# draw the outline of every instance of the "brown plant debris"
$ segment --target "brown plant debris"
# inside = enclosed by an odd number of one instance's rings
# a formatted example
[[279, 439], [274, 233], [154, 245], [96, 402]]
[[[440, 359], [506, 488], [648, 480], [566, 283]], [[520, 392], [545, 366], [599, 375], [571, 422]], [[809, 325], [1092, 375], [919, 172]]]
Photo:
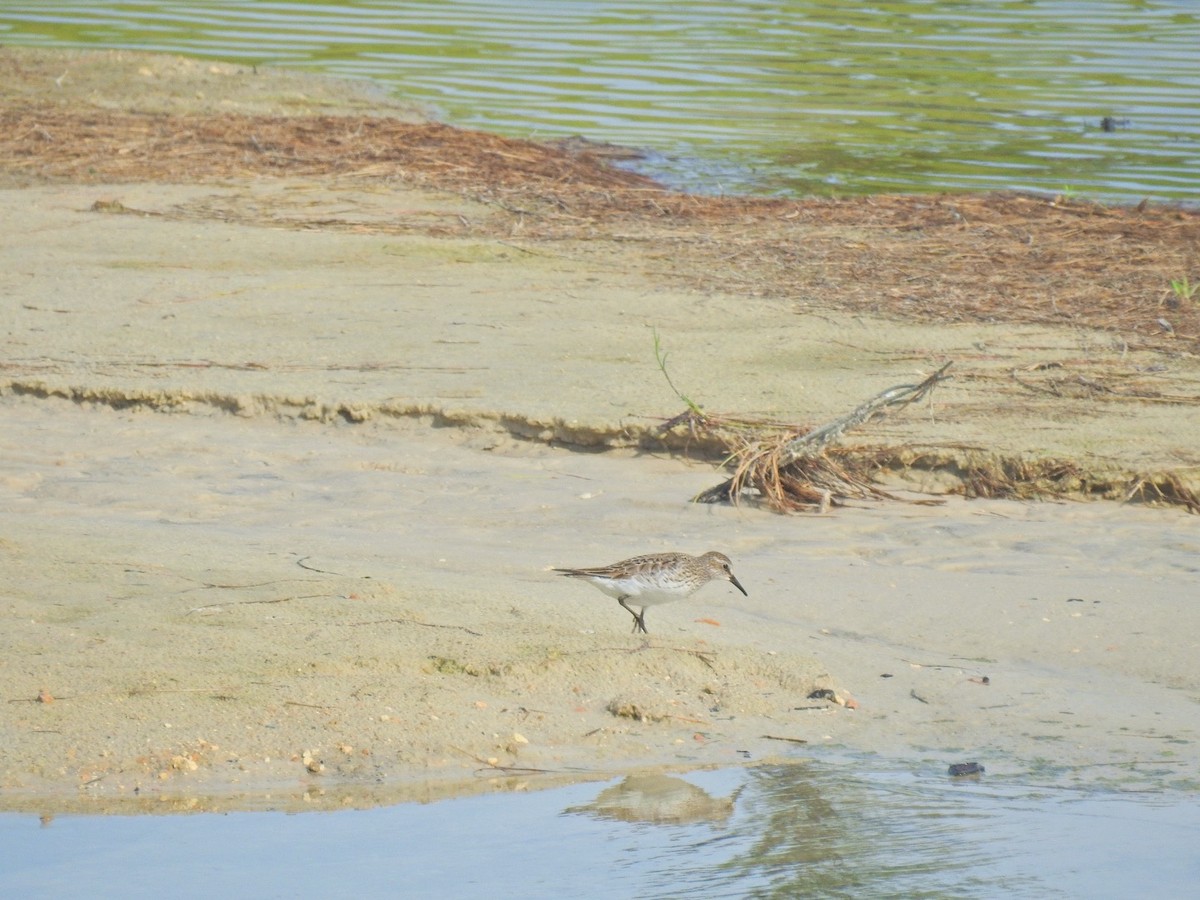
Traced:
[[1028, 459], [1001, 456], [975, 448], [961, 447], [942, 447], [925, 450], [908, 447], [869, 451], [850, 449], [844, 451], [865, 465], [873, 464], [876, 471], [908, 472], [915, 470], [937, 471], [954, 476], [960, 484], [948, 492], [972, 498], [1035, 500], [1059, 497], [1111, 500], [1183, 507], [1190, 512], [1200, 514], [1200, 495], [1175, 472], [1140, 473], [1118, 470], [1103, 472], [1084, 468], [1069, 460], [1040, 458]]
[[412, 123], [380, 116], [257, 116], [230, 114], [154, 114], [71, 107], [12, 98], [0, 110], [0, 184], [183, 181], [194, 183], [277, 176], [314, 177], [449, 191], [489, 204], [490, 218], [445, 217], [437, 221], [288, 220], [287, 227], [514, 238], [526, 243], [605, 239], [653, 246], [661, 274], [701, 290], [790, 299], [799, 310], [824, 308], [924, 321], [1064, 324], [1114, 331], [1127, 346], [1193, 352], [1200, 343], [1200, 304], [1171, 290], [1172, 279], [1200, 280], [1200, 212], [1159, 204], [1113, 209], [1095, 203], [1008, 193], [798, 199], [694, 196], [673, 192], [640, 175], [617, 168], [604, 145], [539, 143], [431, 123]]
[[952, 363], [948, 362], [919, 383], [894, 386], [872, 397], [847, 414], [806, 433], [782, 433], [766, 437], [742, 436], [732, 454], [734, 475], [723, 483], [703, 492], [694, 499], [698, 502], [736, 502], [745, 491], [753, 489], [773, 508], [782, 511], [816, 508], [822, 512], [849, 499], [897, 499], [874, 483], [877, 466], [859, 456], [842, 455], [840, 460], [826, 451], [847, 431], [877, 419], [894, 409], [902, 408], [925, 397], [937, 384], [950, 378], [945, 373]]

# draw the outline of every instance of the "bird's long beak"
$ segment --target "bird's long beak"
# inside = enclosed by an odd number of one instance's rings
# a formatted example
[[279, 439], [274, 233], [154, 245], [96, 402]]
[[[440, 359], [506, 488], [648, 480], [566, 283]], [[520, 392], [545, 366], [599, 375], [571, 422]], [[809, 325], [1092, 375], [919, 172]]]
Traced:
[[728, 577], [730, 582], [739, 590], [746, 596], [748, 597], [748, 593], [735, 576], [730, 572]]

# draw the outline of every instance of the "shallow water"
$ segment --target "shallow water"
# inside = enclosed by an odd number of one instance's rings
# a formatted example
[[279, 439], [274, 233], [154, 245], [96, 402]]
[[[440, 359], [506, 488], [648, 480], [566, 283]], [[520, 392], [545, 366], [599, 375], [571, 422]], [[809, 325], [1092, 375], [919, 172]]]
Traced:
[[288, 815], [270, 812], [127, 817], [0, 815], [0, 895], [32, 898], [86, 895], [93, 897], [353, 896], [560, 897], [566, 892], [589, 897], [901, 896], [908, 897], [1188, 897], [1200, 875], [1200, 804], [1185, 795], [1063, 791], [1026, 783], [950, 780], [943, 772], [845, 760], [626, 778], [522, 794], [493, 794], [426, 804]]
[[632, 2], [621, 0], [582, 4], [469, 0], [445, 3], [297, 3], [278, 0], [226, 0], [198, 5], [170, 2], [89, 3], [47, 1], [3, 4], [0, 37], [3, 43], [164, 51], [250, 64], [274, 64], [394, 83], [398, 94], [431, 105], [456, 124], [546, 138], [575, 134], [652, 150], [642, 168], [677, 185], [696, 190], [796, 195], [921, 190], [1026, 189], [1129, 202], [1154, 198], [1200, 201], [1200, 72], [1194, 60], [1200, 41], [1200, 11], [1189, 3], [1037, 0], [981, 4], [912, 0], [869, 7], [803, 1], [763, 4]]

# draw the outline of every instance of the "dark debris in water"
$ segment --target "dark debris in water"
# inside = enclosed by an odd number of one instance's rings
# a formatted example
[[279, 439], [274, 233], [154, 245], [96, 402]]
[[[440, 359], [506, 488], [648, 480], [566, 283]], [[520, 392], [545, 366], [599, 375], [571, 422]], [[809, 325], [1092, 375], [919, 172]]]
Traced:
[[984, 766], [976, 762], [968, 762], [964, 763], [956, 763], [949, 766], [948, 773], [950, 777], [957, 778], [967, 778], [972, 777], [977, 778], [985, 772]]

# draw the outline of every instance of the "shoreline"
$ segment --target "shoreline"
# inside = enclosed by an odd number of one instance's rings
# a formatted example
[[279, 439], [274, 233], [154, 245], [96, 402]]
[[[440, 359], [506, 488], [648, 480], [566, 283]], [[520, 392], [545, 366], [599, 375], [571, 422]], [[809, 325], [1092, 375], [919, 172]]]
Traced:
[[[1200, 306], [1171, 293], [1200, 246], [1200, 211], [1144, 204], [1120, 209], [1062, 199], [1004, 195], [890, 195], [846, 200], [699, 198], [666, 190], [638, 175], [612, 169], [601, 147], [527, 143], [422, 120], [415, 109], [400, 102], [381, 103], [369, 84], [125, 52], [2, 51], [0, 61], [9, 76], [0, 89], [7, 129], [0, 140], [0, 185], [16, 190], [11, 225], [55, 231], [70, 221], [88, 243], [128, 245], [147, 240], [162, 269], [188, 272], [196, 257], [153, 246], [154, 230], [170, 228], [176, 241], [196, 241], [204, 263], [188, 288], [209, 289], [221, 265], [268, 284], [272, 274], [248, 262], [257, 255], [292, 254], [292, 265], [315, 267], [315, 292], [371, 273], [378, 281], [360, 285], [364, 333], [305, 379], [295, 354], [260, 358], [260, 348], [237, 341], [245, 356], [196, 357], [189, 344], [146, 348], [140, 367], [124, 357], [123, 332], [109, 333], [107, 344], [123, 363], [98, 383], [64, 366], [12, 368], [5, 388], [26, 393], [171, 407], [206, 404], [244, 414], [360, 420], [374, 416], [418, 416], [442, 425], [502, 428], [515, 436], [583, 445], [697, 448], [724, 456], [731, 436], [655, 427], [681, 410], [661, 376], [655, 376], [651, 331], [672, 355], [672, 378], [715, 415], [779, 419], [803, 429], [832, 419], [895, 381], [917, 380], [949, 361], [955, 380], [940, 392], [944, 416], [867, 434], [851, 450], [944, 489], [947, 474], [981, 496], [1097, 496], [1200, 508], [1200, 437], [1180, 412], [1196, 405]], [[549, 378], [567, 377], [568, 402], [549, 403], [524, 389], [527, 378], [510, 346], [492, 389], [472, 378], [472, 347], [506, 329], [533, 347], [547, 336], [524, 334], [513, 316], [559, 319], [557, 352], [547, 357]], [[397, 264], [422, 296], [418, 339], [391, 347], [379, 330], [394, 328]], [[134, 289], [156, 289], [143, 261], [114, 248], [88, 275], [60, 292], [92, 286], [118, 265], [132, 270]], [[340, 372], [441, 371], [397, 395], [383, 377], [331, 392]], [[264, 296], [271, 315], [302, 317], [312, 333], [329, 327], [313, 306]], [[441, 302], [440, 284], [453, 288], [458, 326], [453, 334], [425, 317]], [[42, 328], [70, 309], [39, 302], [18, 328]], [[570, 328], [572, 314], [597, 343], [597, 353], [577, 354]], [[245, 376], [252, 367], [294, 376], [272, 382]], [[243, 378], [187, 377], [204, 367]], [[732, 360], [729, 371], [705, 364], [710, 356]], [[262, 319], [241, 318], [232, 327], [253, 330]], [[621, 387], [594, 399], [595, 384]], [[270, 239], [275, 230], [293, 231], [292, 241]], [[241, 259], [225, 246], [247, 241]]]

